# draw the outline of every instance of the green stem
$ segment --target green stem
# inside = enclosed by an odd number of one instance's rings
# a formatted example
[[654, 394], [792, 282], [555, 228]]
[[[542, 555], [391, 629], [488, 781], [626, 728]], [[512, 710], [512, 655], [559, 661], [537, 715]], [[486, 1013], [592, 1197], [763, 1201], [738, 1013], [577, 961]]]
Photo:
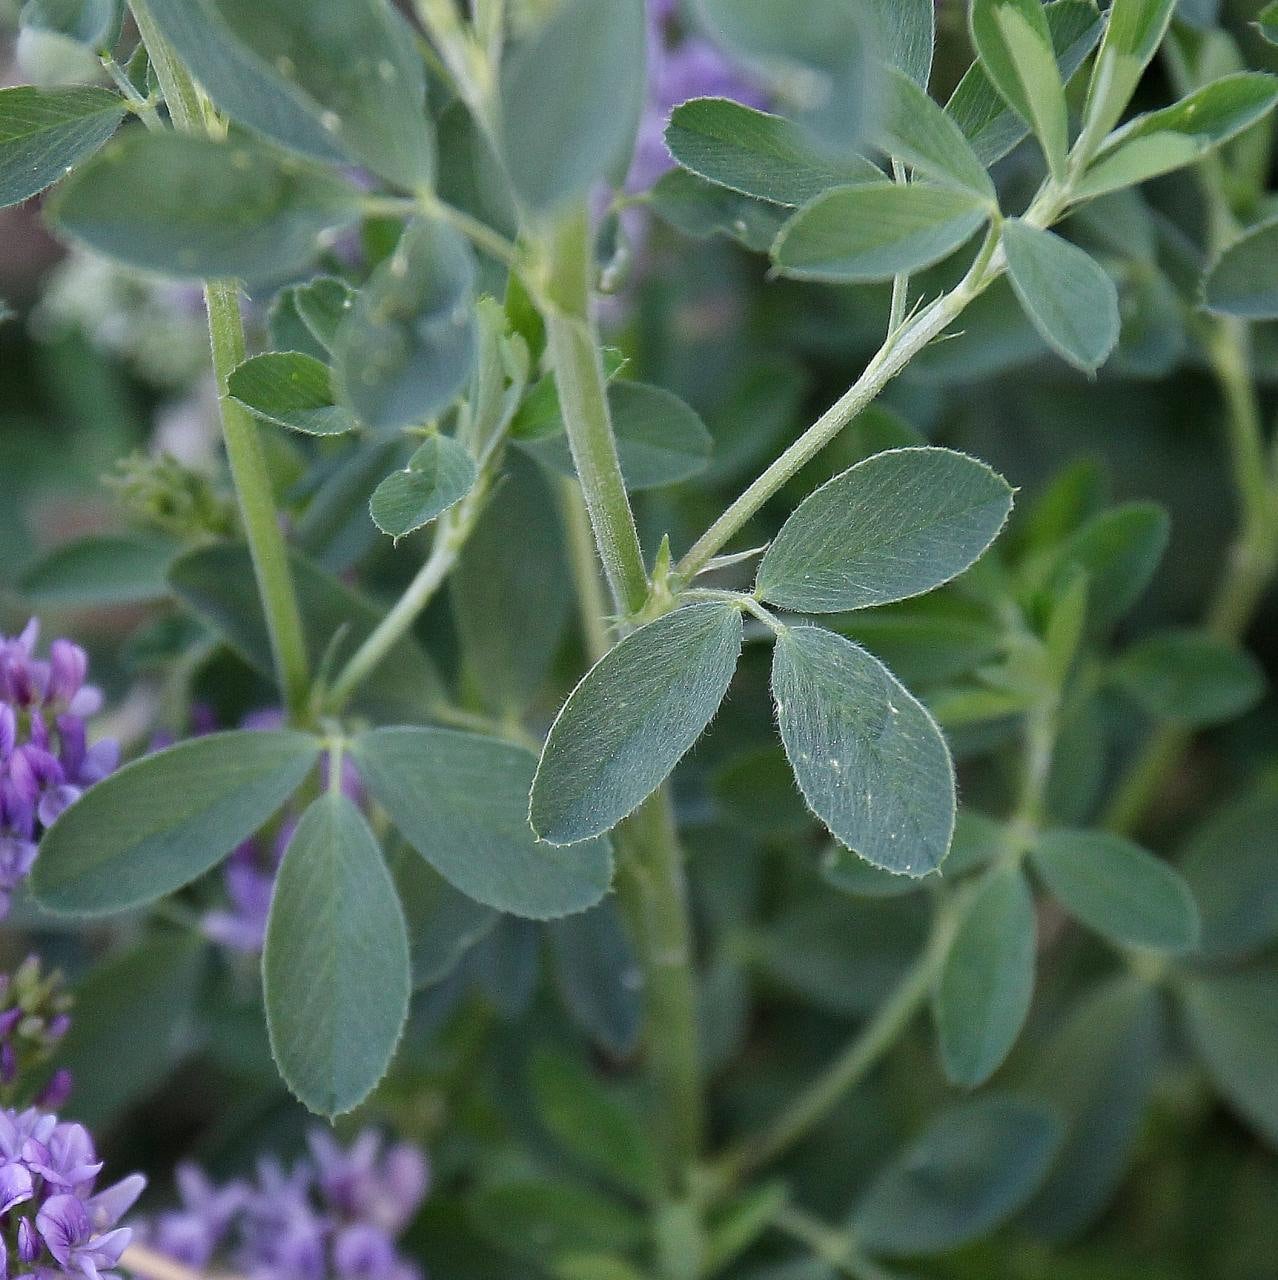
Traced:
[[832, 1228], [796, 1207], [787, 1207], [779, 1213], [773, 1224], [777, 1229], [807, 1247], [815, 1256], [836, 1272], [853, 1280], [895, 1280], [892, 1274], [858, 1251], [855, 1239], [849, 1230]]
[[566, 477], [560, 483], [561, 505], [570, 564], [587, 651], [593, 664], [603, 657], [612, 646], [607, 623], [609, 610], [587, 510], [579, 487], [572, 479]]
[[829, 1067], [820, 1076], [795, 1097], [765, 1130], [728, 1151], [716, 1164], [711, 1186], [735, 1187], [754, 1172], [778, 1158], [814, 1130], [849, 1091], [861, 1082], [897, 1041], [927, 1001], [954, 927], [949, 912], [938, 912], [929, 943], [882, 1006]]
[[406, 636], [453, 570], [478, 516], [485, 486], [480, 484], [454, 511], [446, 514], [439, 522], [430, 553], [421, 568], [396, 603], [345, 664], [333, 681], [323, 701], [323, 710], [329, 714], [339, 713], [359, 687], [390, 654], [396, 645]]
[[[245, 359], [246, 346], [237, 285], [228, 281], [208, 281], [205, 290], [214, 371], [218, 388], [223, 438], [270, 639], [277, 678], [286, 707], [294, 720], [304, 718], [309, 694], [310, 666], [300, 611], [258, 427], [253, 417], [227, 395], [227, 381], [233, 369]], [[132, 9], [175, 127], [183, 132], [213, 132], [197, 88], [154, 22], [143, 0], [132, 0]]]
[[549, 239], [549, 294], [544, 300], [547, 331], [565, 427], [597, 547], [617, 610], [626, 617], [640, 612], [647, 598], [649, 585], [639, 540], [617, 453], [600, 350], [590, 317], [590, 271], [588, 222], [584, 206], [561, 219]]
[[[908, 302], [910, 279], [909, 274], [897, 274], [893, 280], [889, 319], [887, 332], [889, 336], [896, 332], [904, 321]], [[894, 180], [899, 184], [905, 183], [907, 176], [905, 166], [894, 157], [891, 162]]]
[[[683, 867], [668, 788], [664, 786], [616, 832], [620, 855], [616, 891], [637, 949], [644, 977], [645, 1043], [662, 1115], [670, 1192], [677, 1198], [685, 1193], [687, 1177], [700, 1152], [704, 1126], [692, 930]], [[565, 480], [563, 506], [569, 555], [587, 649], [592, 662], [601, 658], [612, 647], [605, 621], [607, 606], [587, 512], [577, 485]]]
[[677, 565], [676, 573], [684, 583], [694, 578], [769, 499], [842, 431], [844, 427], [873, 402], [892, 379], [955, 321], [962, 311], [1006, 269], [998, 252], [999, 234], [992, 230], [970, 271], [955, 289], [922, 310], [912, 321], [892, 330], [855, 384], [765, 470], [702, 535]]
[[645, 1017], [645, 1050], [656, 1087], [670, 1192], [678, 1198], [689, 1193], [688, 1179], [701, 1153], [703, 1130], [703, 1101], [692, 933], [682, 851], [680, 846], [668, 786], [662, 787], [616, 831], [620, 854], [616, 889], [638, 948], [644, 979]]
[[[692, 580], [751, 518], [788, 481], [835, 438], [923, 350], [946, 331], [965, 309], [1008, 270], [1002, 245], [1001, 220], [996, 217], [968, 273], [952, 291], [940, 297], [889, 334], [856, 383], [760, 475], [702, 535], [675, 568], [677, 576], [685, 583]], [[1021, 220], [1038, 228], [1048, 228], [1068, 209], [1074, 196], [1068, 185], [1060, 186], [1050, 179], [1043, 185]]]

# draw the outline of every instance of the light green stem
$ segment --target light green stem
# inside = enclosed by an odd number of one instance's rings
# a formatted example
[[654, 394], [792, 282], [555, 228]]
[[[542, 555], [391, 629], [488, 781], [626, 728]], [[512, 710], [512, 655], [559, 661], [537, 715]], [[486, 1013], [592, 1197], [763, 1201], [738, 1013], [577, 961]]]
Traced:
[[[616, 891], [638, 952], [644, 979], [645, 1045], [661, 1115], [669, 1192], [678, 1199], [687, 1191], [686, 1180], [702, 1148], [703, 1108], [692, 932], [681, 849], [678, 842], [668, 787], [664, 786], [616, 832], [620, 855]], [[587, 649], [592, 662], [602, 657], [612, 644], [605, 622], [606, 601], [585, 504], [575, 483], [564, 481], [564, 513], [569, 555]]]
[[339, 713], [359, 687], [389, 655], [394, 648], [409, 632], [452, 572], [476, 519], [479, 504], [473, 491], [453, 513], [449, 513], [439, 522], [430, 553], [420, 569], [396, 603], [340, 670], [323, 700], [323, 709], [329, 714]]
[[[245, 358], [245, 339], [237, 286], [233, 282], [209, 281], [205, 286], [213, 365], [218, 388], [223, 438], [270, 639], [277, 677], [286, 707], [294, 721], [305, 717], [309, 695], [310, 667], [302, 621], [288, 559], [288, 552], [271, 488], [269, 471], [255, 420], [226, 394], [229, 375]], [[183, 132], [202, 133], [208, 131], [203, 102], [189, 75], [154, 23], [144, 0], [132, 0], [132, 9], [175, 127]]]
[[546, 325], [565, 428], [596, 543], [617, 611], [625, 617], [640, 612], [648, 596], [648, 580], [634, 519], [619, 462], [608, 401], [606, 380], [599, 346], [590, 315], [590, 274], [588, 220], [584, 207], [563, 216], [548, 239], [549, 285], [544, 301]]
[[587, 651], [592, 662], [598, 661], [612, 646], [607, 622], [608, 604], [602, 579], [587, 510], [578, 484], [565, 476], [560, 483], [561, 503], [567, 547]]
[[616, 833], [620, 849], [617, 892], [637, 944], [644, 977], [645, 1050], [655, 1084], [670, 1193], [679, 1198], [689, 1192], [688, 1179], [701, 1153], [703, 1130], [703, 1086], [700, 1059], [692, 931], [687, 898], [683, 851], [680, 847], [668, 785], [660, 788]]
[[826, 1070], [795, 1097], [766, 1129], [729, 1151], [714, 1165], [711, 1186], [729, 1188], [740, 1186], [745, 1179], [789, 1150], [816, 1128], [853, 1087], [860, 1083], [898, 1040], [927, 1001], [946, 949], [952, 926], [944, 915], [939, 913], [933, 936], [926, 948], [881, 1007]]
[[786, 450], [719, 517], [679, 562], [676, 571], [681, 581], [690, 582], [774, 494], [820, 452], [900, 374], [912, 360], [953, 323], [971, 301], [981, 294], [1004, 270], [997, 232], [992, 231], [972, 268], [956, 288], [921, 311], [912, 321], [892, 331], [855, 384]]

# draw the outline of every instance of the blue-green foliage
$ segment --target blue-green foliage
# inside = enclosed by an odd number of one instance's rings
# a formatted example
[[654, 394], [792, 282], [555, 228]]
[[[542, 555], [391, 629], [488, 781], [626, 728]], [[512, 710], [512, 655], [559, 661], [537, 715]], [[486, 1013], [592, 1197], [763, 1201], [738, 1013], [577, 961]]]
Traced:
[[[78, 611], [109, 606], [130, 763], [70, 795], [32, 744], [49, 730], [0, 644], [0, 871], [28, 856], [36, 804], [45, 836], [14, 918], [85, 969], [84, 1010], [66, 1046], [90, 1118], [122, 1128], [184, 1060], [213, 1081], [191, 1113], [211, 1144], [298, 1101], [329, 1118], [358, 1107], [439, 1144], [440, 1191], [419, 1232], [424, 1260], [449, 1280], [533, 1274], [568, 1280], [879, 1277], [961, 1249], [930, 1274], [1127, 1277], [1125, 1249], [1064, 1243], [1098, 1221], [1137, 1160], [1176, 1172], [1128, 1186], [1113, 1229], [1168, 1237], [1161, 1275], [1261, 1276], [1278, 1248], [1271, 1223], [1248, 1223], [1236, 1256], [1205, 1210], [1199, 1164], [1259, 1205], [1278, 1188], [1278, 918], [1272, 730], [1260, 616], [1278, 573], [1278, 462], [1268, 428], [1278, 370], [1278, 237], [1269, 131], [1278, 84], [1227, 7], [1162, 0], [972, 0], [963, 24], [925, 0], [613, 1], [135, 0], [27, 0], [27, 46], [97, 53], [114, 86], [0, 89], [0, 205], [40, 196], [50, 231], [155, 294], [157, 279], [205, 282], [227, 469], [139, 455], [115, 476], [120, 521], [29, 558], [15, 587], [33, 606]], [[61, 333], [50, 301], [38, 323], [60, 372], [56, 413], [85, 422], [72, 450], [3, 444], [3, 464], [65, 452], [40, 482], [79, 483], [134, 443], [139, 404]], [[152, 730], [184, 731], [199, 713], [225, 729], [145, 751]], [[1267, 1146], [1210, 1123], [1219, 1101]], [[127, 920], [81, 936], [70, 917]], [[1274, 40], [1275, 5], [1248, 16]], [[3, 515], [0, 547], [26, 534]]]

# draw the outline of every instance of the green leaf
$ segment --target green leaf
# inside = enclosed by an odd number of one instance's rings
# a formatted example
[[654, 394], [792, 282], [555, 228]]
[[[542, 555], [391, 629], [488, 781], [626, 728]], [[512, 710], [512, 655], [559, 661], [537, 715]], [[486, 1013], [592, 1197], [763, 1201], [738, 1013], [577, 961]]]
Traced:
[[947, 854], [955, 822], [955, 787], [953, 767], [944, 739], [929, 713], [872, 655], [839, 636], [813, 625], [788, 628], [776, 639], [773, 667], [773, 689], [782, 739], [798, 784], [809, 806], [839, 840], [877, 868], [920, 878], [938, 867]]
[[953, 1107], [936, 1117], [922, 1135], [876, 1178], [852, 1214], [851, 1226], [859, 1244], [874, 1255], [935, 1255], [985, 1236], [1009, 1219], [1034, 1192], [1047, 1173], [1060, 1141], [1060, 1125], [1045, 1107], [996, 1093]]
[[675, 168], [664, 175], [649, 192], [649, 203], [656, 214], [680, 233], [696, 239], [705, 239], [718, 235], [729, 236], [754, 252], [767, 253], [787, 216], [786, 208], [748, 197], [714, 184], [684, 169]]
[[1265, 117], [1278, 101], [1278, 77], [1262, 73], [1242, 72], [1224, 77], [1197, 90], [1171, 106], [1136, 118], [1110, 137], [1075, 190], [1078, 198], [1091, 198], [1107, 192], [1134, 185], [1196, 161]]
[[[681, 398], [664, 388], [626, 380], [615, 380], [608, 386], [608, 398], [622, 473], [629, 491], [636, 492], [678, 483], [706, 469], [714, 442], [700, 417]], [[522, 450], [563, 474], [575, 476], [575, 469], [561, 419], [557, 419], [557, 429], [533, 439], [517, 441]]]
[[916, 84], [901, 72], [893, 70], [887, 73], [881, 126], [876, 133], [876, 143], [886, 152], [931, 178], [969, 193], [993, 207], [997, 207], [997, 196], [991, 179], [957, 124]]
[[1109, 9], [1105, 35], [1092, 72], [1085, 111], [1085, 129], [1091, 136], [1100, 137], [1112, 129], [1122, 116], [1146, 68], [1158, 50], [1174, 12], [1176, 0], [1114, 0]]
[[1100, 513], [1081, 527], [1060, 548], [1053, 562], [1058, 580], [1080, 568], [1088, 575], [1089, 620], [1096, 630], [1106, 629], [1125, 616], [1148, 587], [1166, 548], [1171, 523], [1165, 510], [1153, 502], [1129, 502]]
[[[169, 580], [172, 590], [262, 676], [271, 679], [274, 672], [268, 628], [253, 583], [253, 568], [248, 548], [237, 544], [219, 544], [195, 549], [178, 558], [170, 567]], [[317, 667], [326, 658], [339, 662], [366, 640], [385, 615], [381, 609], [305, 557], [293, 553], [290, 562], [312, 663]], [[361, 688], [355, 702], [367, 715], [430, 718], [443, 698], [440, 678], [428, 656], [410, 635], [400, 640]]]
[[762, 599], [796, 611], [825, 613], [864, 608], [923, 594], [950, 580], [970, 567], [996, 538], [1012, 507], [1012, 489], [997, 473], [968, 456], [944, 449], [925, 447], [890, 450], [863, 461], [816, 490], [793, 513], [771, 545], [760, 566], [756, 590]]
[[555, 979], [565, 1005], [575, 1021], [613, 1057], [627, 1058], [636, 1049], [642, 1021], [642, 993], [635, 981], [639, 963], [626, 930], [615, 896], [609, 896], [591, 910], [550, 922], [547, 929]]
[[634, 1113], [611, 1096], [598, 1079], [576, 1059], [544, 1049], [534, 1055], [532, 1065], [533, 1091], [542, 1123], [561, 1146], [585, 1165], [622, 1189], [648, 1200], [657, 1200], [663, 1192], [663, 1172], [649, 1132]]
[[[978, 60], [969, 69], [960, 82], [946, 107], [946, 112], [955, 119], [983, 164], [990, 165], [1005, 155], [1027, 135], [1028, 128], [1019, 115], [1008, 107]], [[1068, 82], [1095, 46], [1104, 28], [1104, 20], [1092, 0], [1055, 0], [1043, 7], [1061, 80]]]
[[1029, 1083], [1035, 1096], [1051, 1101], [1066, 1122], [1066, 1139], [1047, 1179], [1025, 1211], [1025, 1220], [1033, 1233], [1055, 1241], [1076, 1236], [1096, 1218], [1109, 1203], [1128, 1168], [1142, 1129], [1164, 1051], [1165, 1021], [1162, 993], [1127, 974], [1122, 974], [1085, 995], [1041, 1050]]
[[118, 1120], [127, 1108], [146, 1098], [168, 1078], [178, 1060], [189, 1050], [192, 1014], [204, 967], [205, 941], [195, 933], [168, 933], [148, 937], [126, 950], [113, 953], [95, 965], [75, 988], [76, 1005], [69, 1031], [57, 1046], [57, 1064], [72, 1071], [75, 1082], [73, 1113], [76, 1119], [91, 1126], [106, 1126]]
[[236, 121], [289, 148], [328, 163], [356, 163], [408, 190], [418, 190], [430, 184], [434, 159], [433, 139], [425, 108], [425, 73], [412, 32], [385, 0], [311, 0], [304, 6], [289, 0], [147, 0], [156, 25], [215, 104]]
[[320, 276], [293, 288], [294, 305], [300, 318], [314, 339], [328, 352], [332, 353], [340, 324], [353, 307], [356, 293], [346, 282], [337, 278]]
[[705, 601], [678, 609], [628, 635], [587, 673], [558, 715], [547, 738], [531, 793], [530, 821], [541, 838], [555, 845], [571, 844], [610, 830], [656, 790], [705, 730], [723, 699], [734, 674], [742, 646], [743, 628], [740, 611], [732, 604]]
[[352, 749], [366, 783], [408, 843], [458, 889], [485, 905], [522, 917], [546, 920], [585, 910], [601, 900], [611, 883], [612, 863], [609, 844], [601, 839], [567, 851], [536, 841], [527, 823], [527, 799], [536, 761], [528, 751], [497, 740], [471, 734], [435, 729], [389, 728], [364, 733], [356, 739]]
[[93, 161], [72, 175], [49, 202], [48, 211], [54, 228], [102, 254], [138, 268], [180, 278], [227, 277], [252, 283], [284, 277], [307, 266], [319, 252], [323, 235], [359, 219], [359, 191], [337, 177], [246, 139], [221, 141], [178, 134], [130, 131]]
[[991, 81], [1014, 111], [1032, 126], [1042, 146], [1053, 175], [1060, 181], [1065, 176], [1068, 147], [1068, 114], [1061, 75], [1057, 66], [1052, 36], [1044, 10], [1039, 0], [973, 0], [970, 10], [970, 28], [974, 46]]
[[1250, 653], [1238, 645], [1214, 637], [1203, 631], [1166, 631], [1129, 647], [1111, 668], [1111, 680], [1152, 716], [1194, 726], [1206, 726], [1230, 720], [1252, 708], [1263, 695], [1266, 683], [1263, 669]]
[[408, 225], [393, 255], [378, 267], [338, 329], [333, 350], [335, 382], [341, 399], [374, 429], [390, 432], [427, 423], [454, 400], [469, 378], [476, 356], [477, 340], [473, 302], [475, 267], [473, 255], [462, 235], [443, 223], [418, 220]]
[[883, 173], [867, 160], [854, 154], [840, 155], [814, 143], [807, 132], [791, 121], [725, 98], [696, 98], [675, 107], [665, 132], [666, 147], [680, 165], [698, 176], [741, 194], [781, 205], [798, 207], [833, 187], [882, 179]]
[[887, 65], [903, 73], [922, 88], [926, 89], [931, 73], [936, 37], [936, 15], [934, 0], [862, 0], [863, 5], [873, 16], [877, 30], [879, 54]]
[[262, 962], [263, 994], [272, 1053], [290, 1090], [311, 1110], [329, 1118], [349, 1112], [367, 1097], [388, 1069], [407, 1016], [410, 991], [409, 948], [403, 913], [380, 849], [361, 814], [347, 797], [330, 791], [307, 808], [287, 848], [274, 886]]
[[437, 985], [453, 974], [466, 955], [493, 932], [502, 917], [498, 912], [474, 901], [453, 887], [408, 846], [400, 840], [391, 863], [395, 886], [404, 912], [409, 941], [412, 982], [415, 991]]
[[780, 232], [771, 253], [778, 272], [796, 278], [836, 283], [884, 280], [903, 273], [912, 273], [942, 259], [961, 247], [989, 218], [984, 203], [968, 192], [940, 186], [875, 182], [835, 189], [802, 207]]
[[619, 176], [627, 166], [645, 94], [645, 21], [643, 0], [566, 0], [508, 59], [501, 78], [498, 135], [506, 170], [520, 199], [534, 212], [543, 213], [585, 193], [604, 176]]
[[1268, 1142], [1278, 1146], [1278, 967], [1273, 962], [1236, 972], [1188, 977], [1178, 987], [1192, 1042], [1220, 1092]]
[[644, 1276], [626, 1259], [611, 1254], [593, 1253], [566, 1253], [555, 1260], [552, 1273], [556, 1280], [645, 1280]]
[[884, 992], [896, 988], [916, 961], [927, 936], [927, 909], [922, 895], [865, 901], [830, 893], [814, 886], [814, 892], [778, 916], [759, 937], [755, 956], [766, 974], [820, 1008], [844, 1017], [866, 1017], [882, 1006]]
[[716, 772], [711, 780], [711, 790], [718, 810], [723, 814], [725, 821], [755, 835], [791, 836], [812, 831], [812, 817], [795, 786], [792, 772], [779, 745], [771, 744], [735, 756]]
[[1273, 218], [1247, 231], [1231, 244], [1209, 269], [1204, 282], [1204, 297], [1208, 309], [1218, 314], [1235, 316], [1251, 320], [1278, 320], [1278, 218]]
[[478, 695], [494, 710], [520, 717], [544, 685], [563, 637], [571, 606], [571, 586], [554, 499], [540, 468], [517, 453], [507, 455], [503, 478], [463, 546], [456, 572], [449, 579], [450, 600], [466, 666]]
[[18, 584], [23, 597], [39, 607], [92, 607], [150, 602], [169, 596], [166, 571], [176, 551], [175, 544], [167, 539], [138, 535], [88, 537], [63, 545], [25, 571]]
[[1257, 15], [1253, 24], [1262, 37], [1271, 44], [1278, 45], [1278, 0], [1273, 1], [1265, 5]]
[[567, 1182], [529, 1181], [510, 1182], [482, 1188], [472, 1196], [467, 1207], [474, 1228], [504, 1251], [544, 1267], [564, 1255], [633, 1248], [646, 1239], [646, 1224], [630, 1209], [600, 1193]]
[[317, 739], [307, 734], [284, 731], [238, 731], [197, 738], [135, 761], [94, 786], [65, 811], [43, 838], [31, 883], [40, 903], [56, 913], [96, 916], [107, 915], [159, 899], [198, 878], [259, 829], [280, 809], [313, 768], [321, 747]]
[[123, 14], [123, 0], [27, 0], [21, 9], [20, 20], [23, 28], [51, 32], [67, 37], [96, 52], [109, 50], [119, 38]]
[[1099, 831], [1053, 830], [1041, 835], [1030, 855], [1034, 867], [1052, 893], [1073, 917], [1119, 945], [1183, 952], [1196, 948], [1200, 929], [1197, 907], [1187, 884], [1169, 864], [1122, 837]]
[[1089, 254], [1057, 235], [1014, 218], [1004, 223], [1003, 240], [1011, 282], [1021, 305], [1043, 339], [1065, 360], [1084, 371], [1093, 372], [1105, 361], [1119, 340], [1120, 324], [1118, 293], [1111, 279]]
[[921, 882], [913, 878], [884, 871], [865, 862], [861, 857], [837, 842], [833, 842], [822, 857], [820, 871], [822, 879], [833, 888], [857, 898], [879, 899], [900, 897], [920, 890]]
[[956, 593], [936, 593], [868, 611], [864, 610], [828, 618], [827, 626], [877, 654], [908, 686], [945, 684], [970, 674], [998, 657], [1004, 647], [1002, 626], [988, 606]]
[[111, 138], [127, 111], [120, 95], [93, 87], [46, 89], [24, 86], [0, 89], [0, 208], [29, 199], [64, 177], [72, 167], [81, 163]]
[[1274, 857], [1274, 834], [1278, 829], [1278, 782], [1270, 780], [1261, 783], [1209, 817], [1190, 834], [1178, 866], [1199, 906], [1203, 926], [1199, 951], [1208, 960], [1231, 960], [1260, 951], [1278, 938], [1278, 865]]
[[466, 497], [474, 486], [478, 474], [474, 461], [464, 447], [449, 437], [434, 434], [417, 449], [403, 469], [392, 474], [379, 485], [372, 496], [370, 507], [373, 520], [383, 532], [397, 539], [423, 527]]
[[773, 0], [700, 0], [700, 14], [714, 37], [772, 81], [775, 98], [820, 140], [842, 152], [853, 150], [863, 134], [875, 102], [878, 32], [863, 5], [850, 5], [841, 0], [807, 0], [799, 7]]
[[1003, 1062], [1016, 1041], [1029, 1010], [1034, 985], [1036, 928], [1033, 898], [1024, 875], [1015, 867], [993, 871], [982, 881], [963, 917], [948, 951], [934, 995], [934, 1011], [942, 1061], [947, 1077], [954, 1083], [972, 1088], [985, 1082]]
[[250, 358], [231, 372], [228, 382], [228, 393], [260, 419], [310, 435], [337, 435], [357, 429], [358, 423], [349, 411], [335, 404], [328, 367], [311, 356], [296, 352], [273, 352]]

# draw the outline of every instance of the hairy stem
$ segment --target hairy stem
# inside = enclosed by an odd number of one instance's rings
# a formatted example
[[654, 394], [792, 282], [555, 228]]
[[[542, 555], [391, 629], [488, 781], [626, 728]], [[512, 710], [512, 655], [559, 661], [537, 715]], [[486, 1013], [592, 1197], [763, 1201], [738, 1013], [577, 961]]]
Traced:
[[617, 611], [625, 616], [640, 612], [648, 596], [648, 580], [634, 519], [621, 470], [613, 432], [602, 358], [589, 312], [589, 245], [587, 216], [584, 207], [565, 216], [549, 238], [549, 293], [544, 301], [546, 326], [566, 432], [599, 554]]
[[620, 852], [617, 892], [636, 941], [644, 977], [645, 1019], [645, 1048], [657, 1094], [670, 1189], [677, 1198], [688, 1193], [687, 1179], [701, 1152], [703, 1128], [703, 1102], [692, 933], [682, 855], [668, 786], [663, 786], [616, 831]]
[[598, 661], [612, 647], [607, 621], [609, 609], [587, 510], [578, 484], [565, 476], [560, 483], [561, 505], [568, 553], [586, 647], [592, 662]]
[[707, 530], [679, 562], [676, 572], [683, 581], [690, 581], [746, 525], [756, 512], [783, 486], [860, 414], [909, 363], [956, 320], [969, 303], [987, 288], [1006, 267], [998, 250], [999, 234], [992, 230], [970, 271], [956, 288], [921, 311], [912, 321], [891, 331], [856, 383], [764, 471]]
[[[644, 978], [645, 1043], [663, 1123], [669, 1191], [678, 1198], [686, 1191], [686, 1179], [701, 1150], [703, 1124], [703, 1089], [698, 1049], [697, 998], [693, 965], [693, 941], [683, 864], [668, 788], [664, 786], [616, 832], [620, 855], [616, 891], [637, 949]], [[594, 662], [608, 651], [611, 642], [605, 622], [606, 601], [586, 509], [576, 484], [565, 480], [563, 506], [569, 554], [587, 651]]]
[[[237, 285], [227, 281], [208, 281], [205, 286], [213, 365], [217, 382], [223, 438], [270, 639], [277, 678], [286, 707], [294, 720], [304, 718], [309, 698], [310, 666], [300, 611], [258, 427], [251, 415], [227, 396], [228, 375], [245, 359], [246, 346]], [[203, 103], [189, 75], [154, 23], [144, 0], [132, 0], [132, 9], [176, 129], [199, 134], [210, 130]]]

